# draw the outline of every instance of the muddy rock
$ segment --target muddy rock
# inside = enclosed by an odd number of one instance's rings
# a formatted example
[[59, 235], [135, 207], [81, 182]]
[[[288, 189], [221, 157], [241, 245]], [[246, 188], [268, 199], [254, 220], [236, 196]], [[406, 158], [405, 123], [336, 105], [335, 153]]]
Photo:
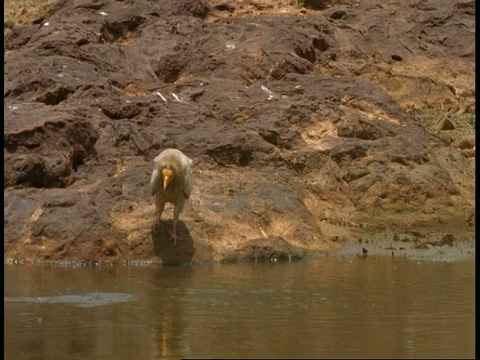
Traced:
[[465, 136], [460, 139], [454, 143], [453, 142], [452, 146], [456, 147], [461, 150], [472, 149], [476, 148], [475, 147], [475, 136], [469, 135], [471, 136]]
[[[312, 253], [332, 253], [343, 247], [333, 238], [417, 229], [453, 234], [457, 227], [475, 234], [471, 219], [475, 207], [473, 166], [460, 150], [471, 149], [472, 139], [449, 146], [406, 110], [439, 104], [463, 105], [474, 99], [475, 27], [475, 3], [471, 1], [414, 3], [373, 1], [313, 2], [305, 9], [258, 8], [251, 4], [196, 1], [147, 1], [124, 2], [83, 0], [58, 2], [30, 24], [14, 27], [6, 36], [4, 91], [4, 201], [5, 257], [18, 259], [125, 262], [139, 260], [178, 264], [202, 261], [299, 258]], [[193, 159], [193, 193], [179, 224], [179, 241], [174, 248], [171, 238], [173, 210], [168, 205], [159, 224], [153, 228], [155, 210], [148, 186], [155, 156], [165, 148], [178, 148]], [[458, 243], [447, 239], [445, 245]]]
[[257, 261], [268, 261], [272, 262], [283, 261], [294, 261], [302, 259], [305, 255], [306, 251], [304, 249], [293, 246], [280, 237], [273, 236], [266, 238], [252, 239], [243, 245], [233, 253], [224, 257], [223, 262], [229, 262], [232, 258], [232, 261], [244, 260]]

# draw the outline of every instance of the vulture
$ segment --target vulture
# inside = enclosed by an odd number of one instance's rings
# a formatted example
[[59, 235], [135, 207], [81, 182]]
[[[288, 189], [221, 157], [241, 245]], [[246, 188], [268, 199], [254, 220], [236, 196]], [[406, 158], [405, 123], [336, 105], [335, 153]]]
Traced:
[[174, 207], [173, 210], [173, 231], [171, 237], [176, 245], [177, 238], [176, 227], [180, 214], [184, 207], [185, 201], [189, 199], [192, 189], [192, 181], [191, 168], [192, 160], [179, 150], [175, 149], [164, 149], [154, 160], [154, 167], [150, 183], [152, 196], [155, 196], [156, 214], [157, 219], [154, 225], [158, 224], [161, 218], [166, 202], [172, 203]]

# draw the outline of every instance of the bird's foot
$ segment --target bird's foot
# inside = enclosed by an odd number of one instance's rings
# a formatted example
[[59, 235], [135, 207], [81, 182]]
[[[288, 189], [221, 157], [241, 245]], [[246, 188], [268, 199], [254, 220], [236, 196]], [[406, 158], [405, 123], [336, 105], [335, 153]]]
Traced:
[[156, 218], [158, 219], [153, 223], [152, 227], [152, 231], [154, 230], [156, 226], [160, 223], [160, 218]]
[[175, 231], [173, 232], [172, 233], [170, 239], [171, 240], [173, 240], [173, 245], [176, 246], [177, 240], [177, 236]]

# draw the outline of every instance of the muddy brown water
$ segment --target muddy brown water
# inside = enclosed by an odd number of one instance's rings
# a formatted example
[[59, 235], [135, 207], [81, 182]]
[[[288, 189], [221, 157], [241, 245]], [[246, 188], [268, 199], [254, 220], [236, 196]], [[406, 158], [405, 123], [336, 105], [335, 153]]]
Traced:
[[93, 267], [87, 268], [5, 265], [4, 311], [5, 315], [5, 354], [7, 359], [127, 359], [251, 357], [284, 357], [411, 358], [474, 357], [474, 295], [475, 291], [474, 260], [450, 262], [414, 261], [399, 257], [340, 258], [336, 257], [288, 263], [213, 264], [200, 266], [114, 267]]

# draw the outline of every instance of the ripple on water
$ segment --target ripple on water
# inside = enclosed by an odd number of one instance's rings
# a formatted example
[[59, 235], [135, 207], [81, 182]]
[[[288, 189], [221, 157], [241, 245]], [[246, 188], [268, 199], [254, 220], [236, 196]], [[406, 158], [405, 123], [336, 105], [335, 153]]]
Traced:
[[92, 307], [109, 305], [117, 303], [121, 303], [130, 302], [135, 300], [135, 296], [125, 293], [106, 293], [96, 292], [94, 293], [87, 293], [75, 295], [65, 295], [45, 297], [5, 297], [3, 302], [19, 302], [30, 303], [53, 304], [70, 304], [79, 307]]

